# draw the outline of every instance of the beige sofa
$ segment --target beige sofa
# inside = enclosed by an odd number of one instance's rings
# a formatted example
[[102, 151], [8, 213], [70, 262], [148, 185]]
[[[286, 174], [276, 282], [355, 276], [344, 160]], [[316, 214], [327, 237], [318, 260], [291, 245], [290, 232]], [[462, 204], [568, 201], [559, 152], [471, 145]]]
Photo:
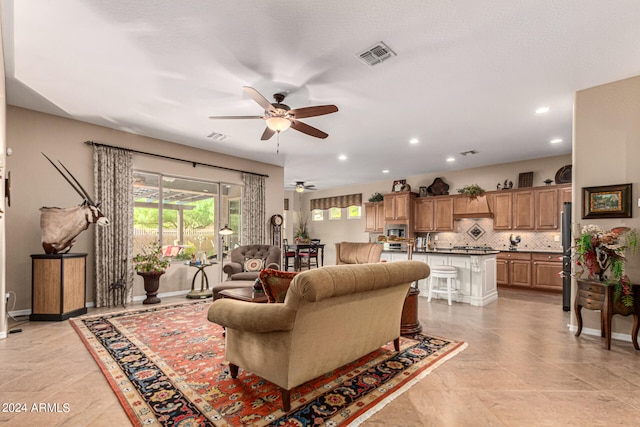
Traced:
[[284, 411], [290, 411], [290, 390], [295, 387], [355, 360], [394, 340], [398, 352], [402, 308], [411, 283], [429, 275], [429, 267], [421, 261], [397, 261], [399, 262], [355, 265], [329, 266], [302, 272], [292, 281], [283, 303], [259, 304], [228, 299], [215, 300], [208, 311], [208, 320], [226, 327], [226, 359], [229, 363], [232, 377], [236, 377], [241, 367], [281, 387]]
[[383, 248], [383, 244], [371, 243], [342, 242], [340, 243], [336, 243], [336, 265], [347, 264], [359, 264], [379, 262]]

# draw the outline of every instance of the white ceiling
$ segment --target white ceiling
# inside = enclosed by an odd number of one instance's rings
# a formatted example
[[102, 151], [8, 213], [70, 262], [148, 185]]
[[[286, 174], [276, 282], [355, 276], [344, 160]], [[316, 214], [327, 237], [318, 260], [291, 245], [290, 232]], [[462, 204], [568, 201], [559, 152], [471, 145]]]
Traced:
[[[570, 153], [572, 140], [572, 104], [575, 91], [640, 74], [640, 0], [449, 0], [431, 1], [417, 0], [229, 1], [1, 0], [8, 104], [196, 147], [284, 166], [286, 185], [300, 180], [324, 189], [355, 183], [397, 179], [414, 175]], [[333, 103], [341, 109], [335, 114], [301, 120], [330, 134], [325, 141], [289, 129], [280, 135], [280, 153], [276, 154], [276, 136], [267, 142], [259, 141], [265, 126], [260, 120], [209, 120], [212, 115], [261, 115], [263, 110], [241, 90], [243, 85], [253, 86], [272, 102], [272, 94], [284, 90], [291, 91], [284, 102], [294, 108]], [[356, 55], [382, 40], [398, 55], [379, 65], [369, 68]], [[206, 137], [214, 131], [230, 137], [218, 143]], [[551, 109], [546, 115], [535, 115], [535, 109], [546, 104]], [[464, 157], [458, 153], [477, 149], [478, 154]], [[563, 138], [561, 144], [549, 144], [551, 138]], [[408, 144], [411, 137], [420, 139], [419, 144]], [[341, 153], [349, 157], [345, 162], [337, 159]], [[452, 155], [456, 162], [444, 161]]]

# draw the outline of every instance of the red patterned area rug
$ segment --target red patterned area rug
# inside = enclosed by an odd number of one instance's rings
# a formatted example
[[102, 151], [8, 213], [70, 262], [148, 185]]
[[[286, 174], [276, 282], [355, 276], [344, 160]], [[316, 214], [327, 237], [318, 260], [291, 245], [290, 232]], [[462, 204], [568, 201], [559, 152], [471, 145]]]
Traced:
[[392, 343], [352, 363], [293, 389], [291, 393], [291, 412], [283, 413], [279, 388], [263, 379], [241, 369], [237, 379], [232, 379], [224, 359], [225, 345], [222, 328], [206, 319], [210, 301], [163, 306], [77, 318], [70, 320], [103, 372], [134, 425], [189, 426], [237, 426], [244, 425], [267, 426], [336, 426], [357, 425], [409, 388], [418, 380], [466, 347], [466, 343], [422, 335], [401, 338], [401, 352], [394, 352]]

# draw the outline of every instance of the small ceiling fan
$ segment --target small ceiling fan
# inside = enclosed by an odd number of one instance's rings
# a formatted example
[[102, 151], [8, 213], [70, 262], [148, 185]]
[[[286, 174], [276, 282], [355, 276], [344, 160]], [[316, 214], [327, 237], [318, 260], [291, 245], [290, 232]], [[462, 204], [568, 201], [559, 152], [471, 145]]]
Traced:
[[282, 132], [290, 127], [298, 131], [314, 137], [324, 139], [328, 134], [314, 127], [299, 121], [298, 119], [319, 116], [333, 113], [338, 111], [338, 107], [334, 105], [330, 105], [314, 106], [292, 109], [287, 105], [282, 103], [287, 95], [280, 93], [273, 94], [276, 103], [271, 103], [255, 89], [245, 85], [243, 88], [246, 93], [265, 110], [263, 116], [211, 116], [210, 119], [262, 119], [266, 121], [266, 128], [260, 140], [268, 140], [276, 133]]
[[312, 184], [306, 185], [305, 185], [304, 181], [296, 181], [294, 186], [288, 188], [293, 190], [297, 191], [295, 192], [301, 193], [307, 190], [311, 191], [315, 191], [317, 190], [316, 186]]

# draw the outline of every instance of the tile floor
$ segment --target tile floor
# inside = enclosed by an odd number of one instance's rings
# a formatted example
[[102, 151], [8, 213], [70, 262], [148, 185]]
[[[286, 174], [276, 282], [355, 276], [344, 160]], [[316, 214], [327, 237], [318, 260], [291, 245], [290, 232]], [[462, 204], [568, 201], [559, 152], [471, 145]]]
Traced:
[[[468, 342], [468, 348], [438, 368], [365, 422], [364, 426], [585, 426], [640, 425], [640, 352], [636, 352], [630, 342], [613, 340], [611, 352], [604, 349], [602, 338], [584, 335], [576, 339], [568, 329], [569, 314], [561, 310], [561, 296], [524, 292], [501, 290], [499, 300], [483, 308], [459, 304], [449, 306], [442, 300], [427, 303], [425, 298], [420, 298], [420, 316], [424, 332]], [[29, 322], [18, 325], [23, 331], [0, 341], [0, 424], [4, 426], [127, 426], [131, 424], [100, 370], [68, 322]], [[27, 404], [27, 413], [17, 412], [23, 402]], [[163, 303], [185, 300], [175, 297], [164, 299]], [[91, 314], [107, 309], [90, 309]]]

